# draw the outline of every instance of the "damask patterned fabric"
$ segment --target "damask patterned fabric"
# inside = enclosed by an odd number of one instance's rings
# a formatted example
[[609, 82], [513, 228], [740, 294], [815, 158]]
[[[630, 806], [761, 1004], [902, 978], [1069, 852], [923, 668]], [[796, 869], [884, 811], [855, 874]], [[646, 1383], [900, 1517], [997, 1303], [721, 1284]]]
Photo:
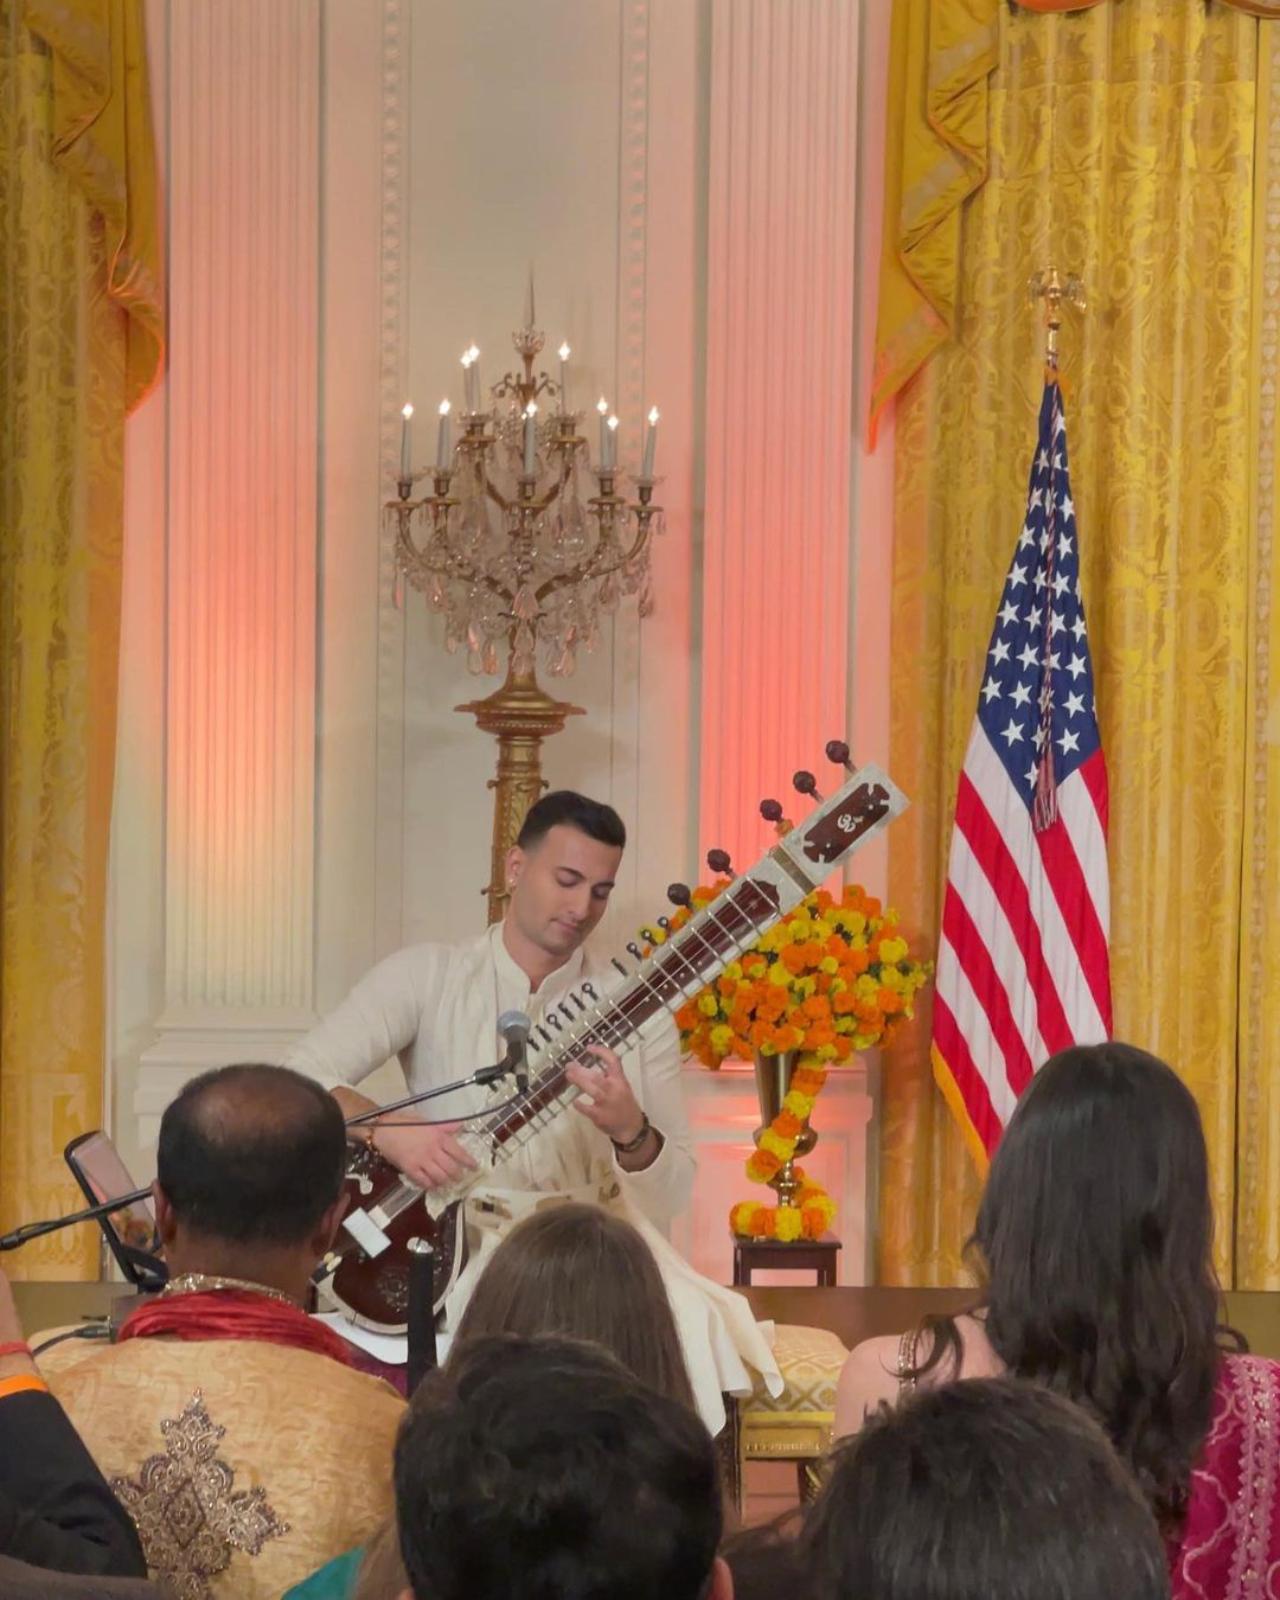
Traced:
[[336, 1555], [372, 1538], [393, 1511], [392, 1460], [394, 1436], [405, 1405], [387, 1384], [319, 1354], [251, 1341], [181, 1342], [140, 1338], [111, 1347], [60, 1371], [46, 1370], [50, 1385], [139, 1529], [151, 1574], [167, 1581], [178, 1600], [271, 1600]]
[[[100, 1121], [104, 1027], [104, 933], [108, 839], [113, 779], [123, 503], [123, 431], [126, 409], [158, 372], [161, 309], [141, 0], [0, 0], [0, 239], [5, 243], [0, 275], [0, 976], [0, 1227], [74, 1208], [78, 1195], [60, 1158], [65, 1142]], [[98, 1244], [89, 1229], [52, 1234], [15, 1257], [15, 1274], [62, 1278], [96, 1274]]]
[[[1269, 883], [1242, 871], [1247, 825], [1240, 797], [1254, 788], [1254, 718], [1273, 714], [1249, 691], [1249, 654], [1259, 609], [1253, 489], [1258, 448], [1248, 384], [1254, 346], [1255, 142], [1259, 102], [1259, 34], [1273, 27], [1220, 4], [1131, 0], [1061, 17], [999, 7], [998, 63], [989, 83], [989, 178], [964, 210], [955, 337], [903, 392], [898, 415], [890, 768], [914, 804], [890, 834], [891, 884], [905, 923], [937, 928], [952, 804], [991, 622], [1021, 511], [1042, 375], [1042, 326], [1025, 299], [1029, 274], [1052, 262], [1083, 277], [1092, 307], [1063, 328], [1063, 381], [1072, 418], [1073, 480], [1100, 716], [1111, 775], [1112, 976], [1116, 1032], [1168, 1058], [1192, 1086], [1205, 1120], [1224, 1271], [1236, 1198], [1238, 1023], [1241, 925], [1255, 891], [1274, 912], [1275, 855], [1262, 852]], [[974, 1217], [978, 1182], [928, 1070], [926, 1006], [886, 1059], [882, 1141], [881, 1282], [935, 1284], [960, 1280], [960, 1247]], [[1263, 1130], [1280, 1114], [1270, 1089], [1280, 983], [1259, 999], [1256, 1082]], [[1241, 1260], [1237, 1286], [1269, 1287], [1277, 1265]], [[1278, 1214], [1275, 1160], [1260, 1176], [1263, 1208]]]
[[1170, 1549], [1173, 1600], [1273, 1600], [1280, 1571], [1280, 1364], [1256, 1356], [1224, 1358], [1218, 1381], [1213, 1422], [1191, 1482], [1189, 1507], [1183, 1530]]

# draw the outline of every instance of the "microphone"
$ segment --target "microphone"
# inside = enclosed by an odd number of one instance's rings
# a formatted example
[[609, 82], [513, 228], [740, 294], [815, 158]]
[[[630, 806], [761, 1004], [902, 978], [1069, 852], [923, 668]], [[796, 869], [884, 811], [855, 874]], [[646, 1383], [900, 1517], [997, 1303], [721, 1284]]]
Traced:
[[527, 1090], [529, 1079], [527, 1057], [527, 1046], [532, 1024], [530, 1019], [525, 1013], [514, 1009], [502, 1013], [497, 1020], [497, 1030], [507, 1045], [506, 1060], [507, 1070], [514, 1073], [518, 1092]]

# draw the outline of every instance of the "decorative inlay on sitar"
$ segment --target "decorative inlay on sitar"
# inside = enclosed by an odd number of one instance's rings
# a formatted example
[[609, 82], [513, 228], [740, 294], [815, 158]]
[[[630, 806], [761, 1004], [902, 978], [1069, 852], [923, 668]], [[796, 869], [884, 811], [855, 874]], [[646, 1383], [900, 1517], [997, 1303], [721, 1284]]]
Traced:
[[[908, 800], [879, 768], [866, 766], [853, 773], [834, 796], [823, 800], [810, 773], [796, 774], [796, 789], [818, 801], [814, 811], [668, 940], [646, 956], [636, 944], [627, 947], [631, 962], [613, 961], [623, 978], [607, 995], [585, 981], [537, 1025], [528, 1042], [534, 1056], [528, 1087], [457, 1133], [479, 1170], [449, 1187], [424, 1192], [364, 1145], [354, 1148], [347, 1182], [349, 1209], [342, 1236], [323, 1265], [319, 1279], [324, 1293], [368, 1329], [403, 1334], [407, 1321], [410, 1240], [427, 1239], [434, 1248], [434, 1304], [438, 1313], [464, 1262], [462, 1202], [471, 1186], [499, 1167], [566, 1109], [580, 1092], [565, 1078], [565, 1070], [593, 1042], [623, 1051], [643, 1024], [662, 1010], [674, 1010], [716, 978], [728, 963], [822, 882], [859, 846], [904, 810]], [[847, 768], [848, 748], [833, 742], [827, 754]], [[777, 814], [776, 802], [766, 802], [765, 816]]]

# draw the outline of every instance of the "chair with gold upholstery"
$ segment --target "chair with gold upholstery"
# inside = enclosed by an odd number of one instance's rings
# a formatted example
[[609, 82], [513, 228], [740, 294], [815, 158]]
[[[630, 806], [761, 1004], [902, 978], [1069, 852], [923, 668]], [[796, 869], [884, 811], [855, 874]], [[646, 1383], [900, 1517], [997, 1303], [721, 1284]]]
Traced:
[[780, 1323], [775, 1330], [774, 1354], [785, 1384], [780, 1394], [773, 1398], [760, 1382], [751, 1398], [740, 1401], [737, 1419], [741, 1463], [766, 1460], [794, 1462], [800, 1498], [806, 1501], [815, 1489], [818, 1466], [832, 1443], [836, 1388], [848, 1351], [836, 1334], [824, 1329]]

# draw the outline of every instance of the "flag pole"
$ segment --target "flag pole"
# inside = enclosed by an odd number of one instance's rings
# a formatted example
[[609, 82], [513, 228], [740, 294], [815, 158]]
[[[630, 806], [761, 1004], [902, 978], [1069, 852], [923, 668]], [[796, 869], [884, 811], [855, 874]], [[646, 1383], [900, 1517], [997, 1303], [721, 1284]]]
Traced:
[[1032, 275], [1028, 285], [1030, 302], [1043, 301], [1045, 333], [1045, 364], [1047, 381], [1056, 382], [1058, 367], [1058, 337], [1062, 322], [1062, 306], [1068, 303], [1080, 312], [1088, 308], [1082, 281], [1075, 275], [1061, 273], [1056, 266], [1051, 265], [1042, 271]]

